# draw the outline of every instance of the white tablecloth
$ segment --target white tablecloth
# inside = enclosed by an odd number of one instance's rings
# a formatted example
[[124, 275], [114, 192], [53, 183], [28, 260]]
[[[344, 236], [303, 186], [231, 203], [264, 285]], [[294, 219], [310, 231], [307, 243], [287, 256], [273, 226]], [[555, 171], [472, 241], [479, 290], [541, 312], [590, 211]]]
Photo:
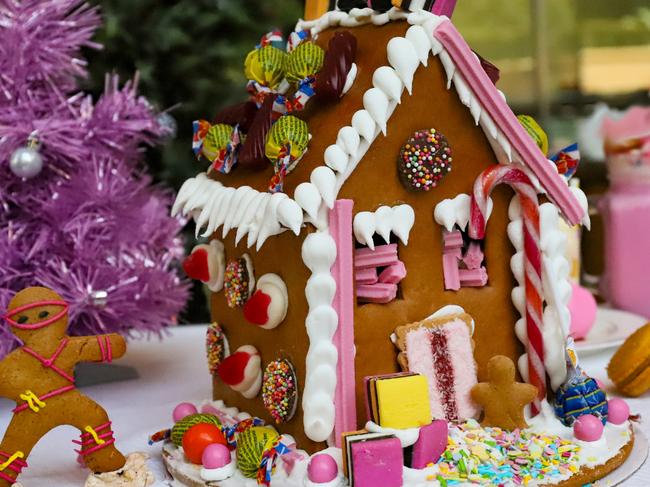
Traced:
[[[160, 445], [147, 446], [147, 437], [151, 433], [169, 426], [172, 422], [171, 413], [176, 404], [184, 400], [197, 402], [211, 396], [211, 385], [204, 354], [205, 326], [189, 326], [172, 329], [169, 337], [162, 341], [137, 341], [130, 343], [128, 353], [118, 363], [134, 367], [140, 376], [137, 380], [109, 383], [83, 388], [84, 393], [95, 399], [107, 409], [112, 420], [118, 446], [123, 452], [144, 451], [151, 455], [150, 465], [158, 480], [155, 485], [161, 487], [169, 485], [160, 458]], [[88, 472], [76, 463], [72, 440], [78, 438], [78, 432], [71, 427], [61, 427], [52, 431], [36, 446], [29, 459], [30, 466], [20, 478], [24, 487], [75, 487], [83, 485]], [[604, 382], [608, 393], [614, 393], [604, 369], [612, 351], [595, 356], [582, 358], [582, 363], [588, 373]], [[643, 487], [650, 485], [650, 464], [646, 463], [625, 485]], [[650, 415], [650, 394], [645, 394], [642, 398], [629, 400], [633, 412]], [[0, 432], [4, 431], [9, 421], [13, 404], [5, 400], [0, 400]], [[640, 425], [646, 436], [650, 437], [650, 423], [646, 422]]]

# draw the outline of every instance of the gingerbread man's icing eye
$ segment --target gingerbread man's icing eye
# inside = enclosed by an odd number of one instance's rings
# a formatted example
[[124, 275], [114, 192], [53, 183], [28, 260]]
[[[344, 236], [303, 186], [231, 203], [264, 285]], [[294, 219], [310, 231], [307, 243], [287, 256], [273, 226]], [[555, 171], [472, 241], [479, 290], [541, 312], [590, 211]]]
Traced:
[[39, 313], [38, 318], [42, 319], [48, 317], [50, 313], [49, 312], [44, 310]]
[[21, 324], [28, 322], [29, 318], [28, 316], [24, 315], [23, 315], [19, 317], [17, 321], [20, 325]]
[[288, 306], [288, 293], [286, 285], [280, 276], [271, 272], [260, 277], [257, 282], [256, 291], [245, 304], [243, 310], [244, 317], [252, 324], [257, 325], [265, 329], [272, 329], [278, 326], [286, 317]]

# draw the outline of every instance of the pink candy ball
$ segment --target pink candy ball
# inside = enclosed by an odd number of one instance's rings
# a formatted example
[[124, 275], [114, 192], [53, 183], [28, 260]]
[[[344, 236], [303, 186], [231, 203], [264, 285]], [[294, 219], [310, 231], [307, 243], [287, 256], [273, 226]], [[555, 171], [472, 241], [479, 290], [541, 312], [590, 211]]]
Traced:
[[592, 294], [586, 289], [576, 284], [572, 284], [572, 296], [568, 306], [571, 318], [570, 331], [572, 336], [576, 339], [583, 339], [585, 338], [595, 322], [596, 317], [597, 305], [596, 301]]
[[338, 471], [338, 466], [335, 460], [329, 454], [323, 453], [312, 456], [307, 471], [309, 480], [315, 483], [324, 483], [332, 481], [337, 477]]
[[630, 416], [630, 410], [629, 406], [625, 400], [618, 398], [613, 398], [608, 401], [608, 422], [617, 425], [624, 423]]
[[187, 416], [198, 413], [197, 408], [193, 404], [185, 402], [186, 403], [181, 403], [176, 406], [173, 411], [173, 418], [174, 422], [180, 421]]
[[219, 443], [215, 443], [207, 446], [204, 450], [202, 456], [202, 464], [205, 469], [212, 469], [221, 468], [227, 465], [231, 462], [231, 455], [229, 449], [224, 445]]
[[594, 415], [588, 414], [590, 415], [584, 415], [579, 417], [574, 424], [574, 434], [577, 439], [588, 442], [596, 441], [601, 438], [604, 427], [600, 419]]

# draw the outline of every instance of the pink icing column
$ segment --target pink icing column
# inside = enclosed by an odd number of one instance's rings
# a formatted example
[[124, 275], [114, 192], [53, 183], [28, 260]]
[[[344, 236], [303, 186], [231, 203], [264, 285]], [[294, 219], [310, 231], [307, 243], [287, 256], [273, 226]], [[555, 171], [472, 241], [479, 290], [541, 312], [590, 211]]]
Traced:
[[527, 347], [529, 383], [537, 387], [537, 397], [532, 406], [533, 416], [540, 412], [540, 403], [546, 396], [546, 380], [544, 364], [544, 347], [542, 330], [543, 302], [540, 238], [539, 209], [536, 190], [524, 171], [514, 166], [497, 164], [491, 166], [482, 172], [475, 182], [471, 202], [469, 227], [468, 232], [472, 239], [483, 239], [485, 235], [488, 196], [498, 184], [506, 184], [513, 188], [519, 197], [522, 213], [523, 229], [526, 308], [525, 313], [528, 342]]
[[485, 108], [498, 127], [502, 131], [526, 164], [532, 171], [571, 224], [579, 224], [585, 212], [580, 204], [571, 193], [563, 178], [559, 176], [553, 164], [549, 162], [523, 127], [516, 118], [503, 98], [481, 66], [474, 54], [450, 21], [445, 20], [434, 30], [434, 35], [448, 52], [457, 68], [463, 76], [475, 96]]
[[439, 15], [443, 15], [451, 18], [456, 5], [457, 0], [436, 0], [431, 10], [433, 14]]
[[352, 216], [353, 200], [337, 200], [329, 215], [329, 227], [330, 233], [337, 246], [337, 257], [331, 269], [331, 273], [336, 283], [336, 291], [332, 305], [338, 316], [338, 324], [333, 340], [338, 351], [337, 372], [337, 379], [335, 393], [335, 417], [334, 440], [336, 446], [340, 447], [342, 433], [356, 430], [355, 358], [354, 331], [354, 302], [355, 298], [354, 279], [354, 241], [352, 233]]

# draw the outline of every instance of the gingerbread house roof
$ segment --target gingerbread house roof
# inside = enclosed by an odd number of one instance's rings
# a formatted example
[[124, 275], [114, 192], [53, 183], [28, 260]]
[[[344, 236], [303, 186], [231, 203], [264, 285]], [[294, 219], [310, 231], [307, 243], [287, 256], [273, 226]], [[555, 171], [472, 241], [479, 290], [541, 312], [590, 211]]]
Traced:
[[[340, 190], [377, 137], [387, 135], [388, 123], [406, 90], [410, 96], [413, 76], [422, 64], [426, 67], [432, 55], [440, 61], [447, 76], [447, 88], [454, 86], [460, 100], [469, 110], [476, 124], [480, 125], [500, 162], [520, 165], [526, 169], [540, 192], [545, 193], [570, 223], [588, 222], [585, 196], [581, 191], [568, 186], [565, 178], [558, 174], [555, 164], [542, 153], [507, 105], [504, 94], [496, 88], [482, 67], [479, 60], [447, 17], [439, 16], [424, 10], [409, 12], [394, 8], [382, 14], [366, 7], [348, 12], [330, 11], [314, 21], [299, 21], [296, 30], [308, 29], [314, 37], [328, 29], [339, 27], [350, 28], [368, 24], [382, 25], [391, 21], [406, 20], [410, 26], [404, 36], [393, 37], [386, 45], [388, 64], [375, 70], [371, 84], [363, 94], [363, 105], [351, 116], [350, 125], [341, 127], [335, 143], [327, 147], [322, 155], [323, 163], [312, 168], [309, 178], [296, 186], [292, 197], [285, 193], [272, 193], [246, 185], [234, 187], [215, 180], [202, 173], [186, 181], [181, 188], [173, 208], [173, 213], [191, 214], [196, 221], [197, 236], [203, 228], [203, 236], [210, 236], [221, 226], [223, 236], [235, 228], [237, 243], [246, 236], [246, 243], [259, 249], [268, 237], [291, 229], [298, 236], [304, 223], [310, 222], [319, 229], [327, 225], [325, 209], [332, 207]], [[356, 70], [352, 68], [350, 84]]]

